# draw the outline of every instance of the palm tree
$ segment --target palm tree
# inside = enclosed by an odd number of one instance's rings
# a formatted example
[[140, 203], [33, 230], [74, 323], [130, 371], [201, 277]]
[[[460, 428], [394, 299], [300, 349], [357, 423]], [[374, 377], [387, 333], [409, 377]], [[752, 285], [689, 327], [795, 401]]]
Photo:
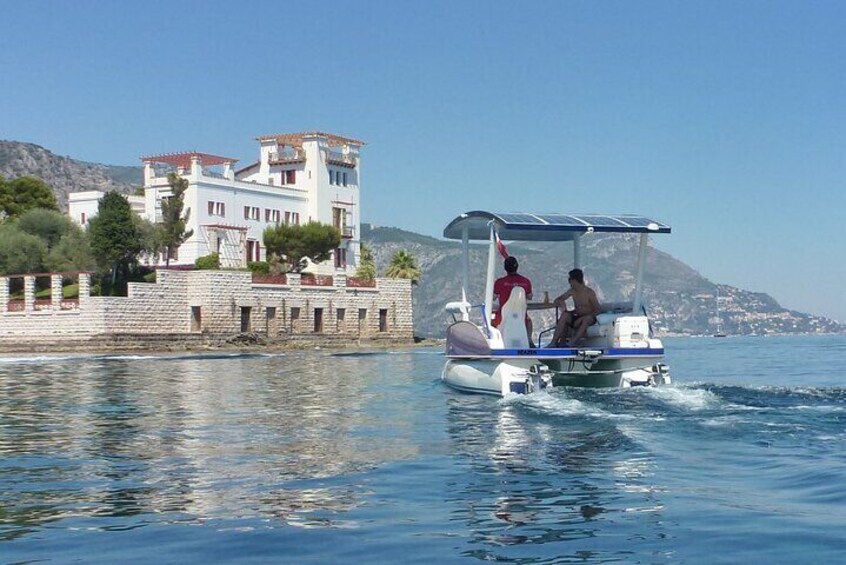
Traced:
[[376, 278], [376, 270], [374, 258], [371, 249], [363, 243], [361, 243], [360, 250], [360, 262], [356, 274], [356, 278], [367, 280], [372, 280]]
[[416, 284], [421, 275], [421, 270], [417, 267], [415, 257], [405, 250], [399, 250], [393, 255], [385, 275], [390, 278], [395, 278], [410, 279], [412, 284]]

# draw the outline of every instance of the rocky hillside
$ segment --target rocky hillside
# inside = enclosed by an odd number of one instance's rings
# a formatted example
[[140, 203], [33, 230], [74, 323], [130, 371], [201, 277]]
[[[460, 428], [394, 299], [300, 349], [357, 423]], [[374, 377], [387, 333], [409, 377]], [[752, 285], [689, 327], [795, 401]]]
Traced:
[[[769, 296], [711, 282], [685, 264], [654, 248], [649, 249], [644, 299], [656, 331], [663, 334], [703, 335], [716, 331], [717, 295], [719, 291], [722, 327], [728, 335], [786, 333], [832, 333], [846, 330], [834, 321], [784, 309]], [[373, 248], [379, 273], [383, 272], [395, 250], [406, 249], [416, 257], [423, 274], [414, 292], [415, 331], [422, 336], [441, 337], [448, 318], [442, 309], [447, 302], [459, 299], [461, 281], [459, 244], [391, 228], [362, 227], [362, 239]], [[634, 291], [637, 237], [622, 235], [597, 235], [585, 239], [584, 260], [587, 281], [604, 301], [629, 300]], [[567, 288], [567, 272], [572, 264], [571, 244], [509, 244], [509, 251], [520, 259], [522, 273], [532, 280], [536, 297], [540, 298], [546, 290], [552, 299]], [[472, 248], [470, 255], [471, 271], [477, 275], [471, 282], [470, 301], [475, 304], [482, 303], [483, 279], [487, 261], [487, 247], [480, 245]], [[551, 313], [546, 315], [535, 327], [552, 325]]]
[[0, 175], [7, 179], [23, 176], [35, 176], [40, 178], [53, 188], [61, 209], [67, 209], [67, 193], [88, 190], [116, 191], [128, 194], [133, 192], [143, 184], [143, 171], [142, 167], [118, 166], [111, 166], [80, 161], [67, 157], [59, 156], [38, 145], [13, 141], [0, 140]]

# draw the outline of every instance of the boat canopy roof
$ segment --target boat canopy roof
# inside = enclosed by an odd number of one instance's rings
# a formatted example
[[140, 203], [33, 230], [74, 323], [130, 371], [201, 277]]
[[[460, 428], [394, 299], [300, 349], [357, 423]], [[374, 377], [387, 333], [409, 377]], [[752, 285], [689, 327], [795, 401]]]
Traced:
[[572, 214], [562, 213], [503, 213], [484, 211], [472, 211], [461, 214], [451, 221], [443, 231], [444, 238], [461, 240], [463, 231], [466, 227], [469, 240], [488, 240], [490, 236], [490, 224], [494, 224], [501, 239], [516, 241], [572, 241], [578, 234], [592, 232], [619, 233], [670, 233], [670, 226], [658, 221], [639, 215]]

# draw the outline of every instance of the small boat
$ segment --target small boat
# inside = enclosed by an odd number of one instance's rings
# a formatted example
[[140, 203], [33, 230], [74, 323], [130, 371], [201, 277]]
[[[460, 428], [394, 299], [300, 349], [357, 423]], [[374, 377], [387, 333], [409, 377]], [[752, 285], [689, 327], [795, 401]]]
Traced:
[[[444, 238], [462, 240], [462, 283], [461, 300], [447, 304], [446, 309], [454, 321], [446, 330], [446, 361], [441, 378], [445, 384], [460, 391], [501, 396], [511, 393], [530, 393], [556, 386], [607, 387], [649, 386], [670, 383], [669, 369], [662, 362], [664, 351], [662, 342], [653, 336], [642, 298], [648, 239], [649, 234], [670, 233], [670, 226], [642, 216], [632, 215], [500, 213], [484, 211], [472, 211], [461, 214], [450, 222], [444, 230]], [[574, 268], [581, 268], [581, 239], [592, 233], [623, 233], [640, 235], [634, 296], [631, 302], [604, 304], [595, 324], [589, 327], [585, 342], [574, 347], [543, 347], [544, 336], [551, 339], [553, 328], [543, 329], [531, 343], [524, 324], [525, 311], [556, 307], [553, 302], [528, 303], [522, 288], [515, 287], [507, 303], [501, 307], [502, 321], [498, 328], [492, 325], [493, 293], [499, 240], [523, 241], [573, 242]], [[469, 284], [469, 241], [489, 241], [484, 304], [472, 305], [467, 299]]]

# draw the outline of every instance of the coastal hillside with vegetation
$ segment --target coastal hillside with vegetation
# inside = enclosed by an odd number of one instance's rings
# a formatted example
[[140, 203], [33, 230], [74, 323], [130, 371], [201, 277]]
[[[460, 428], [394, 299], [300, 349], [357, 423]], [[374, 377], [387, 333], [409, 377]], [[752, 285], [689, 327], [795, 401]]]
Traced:
[[[656, 331], [664, 335], [709, 335], [716, 331], [718, 293], [722, 328], [728, 335], [743, 335], [839, 333], [846, 329], [834, 320], [784, 309], [771, 296], [711, 282], [689, 266], [651, 246], [649, 252], [644, 295], [645, 303]], [[373, 251], [378, 272], [382, 273], [396, 250], [405, 249], [415, 257], [422, 273], [413, 297], [415, 330], [420, 336], [441, 337], [449, 320], [443, 308], [447, 302], [458, 300], [461, 286], [460, 244], [393, 228], [362, 225], [362, 238]], [[633, 293], [638, 239], [632, 236], [595, 234], [584, 239], [584, 261], [587, 283], [596, 289], [602, 301], [619, 301], [629, 299]], [[544, 291], [553, 299], [567, 288], [567, 272], [572, 264], [572, 247], [568, 244], [541, 243], [515, 244], [508, 245], [509, 252], [520, 258], [520, 272], [532, 279], [535, 299], [542, 299]], [[472, 278], [469, 300], [474, 304], [482, 303], [483, 279], [487, 263], [487, 246], [473, 245], [470, 254]], [[551, 314], [547, 313], [541, 327], [552, 326]], [[559, 258], [554, 264], [550, 264], [550, 256]]]
[[[782, 308], [771, 296], [711, 282], [687, 265], [655, 248], [651, 248], [646, 279], [645, 302], [657, 331], [663, 334], [708, 335], [716, 331], [718, 294], [721, 328], [730, 335], [753, 335], [845, 332], [846, 328], [832, 320]], [[377, 227], [362, 223], [362, 241], [371, 248], [378, 276], [383, 276], [398, 251], [407, 251], [421, 273], [414, 291], [414, 325], [417, 336], [442, 337], [448, 318], [443, 310], [445, 304], [460, 297], [460, 244], [389, 227]], [[68, 192], [88, 190], [116, 191], [125, 194], [134, 193], [142, 184], [142, 167], [112, 166], [85, 162], [57, 155], [36, 144], [0, 140], [0, 177], [10, 180], [28, 176], [39, 178], [52, 189], [59, 209], [66, 210]], [[584, 258], [587, 282], [597, 290], [602, 300], [613, 301], [628, 299], [633, 291], [637, 240], [631, 236], [595, 234], [585, 239]], [[521, 259], [521, 272], [532, 279], [537, 299], [547, 291], [552, 299], [567, 287], [567, 271], [572, 261], [570, 245], [558, 244], [511, 244], [508, 249]], [[470, 253], [471, 269], [476, 274], [471, 287], [470, 302], [480, 303], [487, 252], [485, 245], [475, 245]], [[70, 264], [56, 259], [55, 266], [78, 267], [79, 257]], [[549, 259], [558, 256], [557, 266], [550, 268]], [[46, 259], [53, 248], [45, 248], [43, 254]], [[551, 324], [551, 316], [547, 314], [543, 324]], [[44, 267], [54, 264], [45, 259]], [[79, 248], [68, 243], [68, 249]]]
[[125, 194], [131, 194], [143, 185], [143, 169], [139, 166], [113, 166], [86, 162], [55, 154], [47, 149], [35, 144], [4, 140], [0, 140], [0, 178], [13, 179], [24, 176], [34, 176], [42, 180], [53, 189], [60, 208], [66, 211], [67, 207], [68, 193], [88, 190], [115, 191]]

